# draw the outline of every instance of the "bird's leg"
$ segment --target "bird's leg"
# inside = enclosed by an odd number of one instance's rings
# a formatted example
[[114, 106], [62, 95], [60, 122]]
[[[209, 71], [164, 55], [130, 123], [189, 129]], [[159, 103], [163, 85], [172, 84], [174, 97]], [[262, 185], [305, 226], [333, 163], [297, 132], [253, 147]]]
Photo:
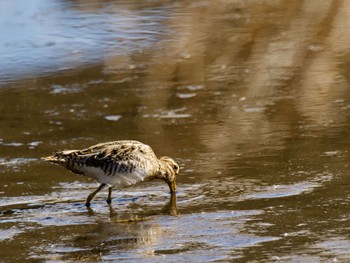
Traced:
[[98, 188], [87, 197], [86, 204], [84, 204], [88, 207], [90, 207], [90, 203], [91, 201], [97, 193], [103, 189], [106, 185], [107, 184], [102, 183]]
[[111, 204], [112, 200], [112, 196], [111, 198], [112, 193], [112, 189], [113, 187], [112, 186], [108, 188], [109, 192], [108, 193], [107, 204]]

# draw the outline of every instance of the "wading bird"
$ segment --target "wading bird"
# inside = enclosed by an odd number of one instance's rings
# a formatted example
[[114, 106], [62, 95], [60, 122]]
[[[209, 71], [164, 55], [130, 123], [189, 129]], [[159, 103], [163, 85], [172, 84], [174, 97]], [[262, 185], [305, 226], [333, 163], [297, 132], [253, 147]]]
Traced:
[[137, 141], [127, 140], [115, 141], [97, 144], [82, 150], [68, 150], [57, 152], [52, 156], [45, 157], [41, 158], [46, 161], [59, 164], [71, 171], [94, 179], [100, 183], [99, 187], [87, 197], [86, 206], [89, 207], [92, 200], [97, 193], [107, 186], [109, 190], [107, 201], [109, 205], [112, 200], [112, 191], [113, 187], [124, 187], [133, 185], [144, 180], [157, 179], [163, 180], [168, 184], [171, 193], [176, 193], [176, 176], [179, 172], [179, 166], [172, 158], [164, 156], [158, 159], [150, 146]]

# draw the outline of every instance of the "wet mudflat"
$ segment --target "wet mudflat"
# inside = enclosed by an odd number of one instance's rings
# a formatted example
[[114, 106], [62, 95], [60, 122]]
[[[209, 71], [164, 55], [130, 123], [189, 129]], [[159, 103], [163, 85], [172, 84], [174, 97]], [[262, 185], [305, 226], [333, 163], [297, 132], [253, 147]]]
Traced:
[[[350, 196], [349, 160], [350, 154], [350, 95], [349, 78], [350, 52], [348, 27], [350, 4], [346, 1], [276, 1], [150, 1], [143, 3], [136, 1], [93, 1], [26, 1], [28, 8], [24, 10], [7, 5], [8, 15], [16, 13], [20, 20], [7, 19], [0, 28], [5, 38], [1, 39], [0, 140], [0, 261], [9, 262], [260, 262], [346, 262], [350, 260], [349, 202]], [[135, 139], [151, 145], [158, 156], [167, 155], [175, 158], [181, 168], [176, 196], [168, 194], [168, 186], [160, 182], [149, 182], [114, 192], [112, 206], [106, 204], [107, 190], [98, 194], [88, 210], [84, 205], [85, 199], [98, 185], [94, 182], [69, 172], [61, 167], [41, 162], [39, 158], [60, 149], [79, 149], [101, 142], [121, 139]]]

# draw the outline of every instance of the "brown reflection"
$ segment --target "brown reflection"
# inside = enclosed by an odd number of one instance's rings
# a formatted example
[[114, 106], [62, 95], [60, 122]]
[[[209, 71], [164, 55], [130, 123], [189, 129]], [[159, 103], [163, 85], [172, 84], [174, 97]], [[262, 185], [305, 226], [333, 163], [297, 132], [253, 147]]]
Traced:
[[[185, 112], [200, 120], [201, 125], [188, 131], [198, 139], [198, 144], [204, 144], [208, 151], [214, 155], [224, 150], [240, 155], [253, 154], [266, 150], [285, 150], [287, 140], [295, 136], [295, 125], [306, 118], [313, 129], [326, 131], [332, 125], [345, 125], [348, 114], [339, 114], [340, 106], [336, 102], [349, 97], [349, 84], [343, 72], [342, 66], [344, 58], [349, 56], [348, 40], [350, 35], [343, 25], [349, 23], [347, 1], [329, 1], [320, 5], [319, 1], [280, 1], [261, 4], [259, 1], [209, 1], [202, 5], [182, 3], [180, 15], [168, 20], [167, 25], [175, 30], [176, 37], [159, 45], [147, 55], [152, 61], [147, 69], [147, 76], [142, 80], [153, 85], [161, 86], [152, 95], [152, 101], [147, 94], [151, 92], [145, 88], [141, 104], [150, 111], [157, 109], [185, 108]], [[143, 119], [140, 123], [148, 130], [160, 130], [159, 138], [170, 135], [164, 126], [166, 121], [153, 123]], [[187, 99], [175, 99], [178, 92], [191, 92], [182, 88], [189, 85], [202, 85], [203, 89], [193, 92], [195, 97]], [[217, 162], [215, 166], [225, 168], [226, 164]], [[113, 62], [106, 60], [106, 65]], [[136, 58], [144, 59], [142, 55]]]
[[[286, 150], [286, 141], [294, 136], [296, 122], [301, 121], [305, 118], [314, 124], [316, 129], [324, 129], [335, 123], [339, 125], [344, 124], [348, 115], [338, 114], [339, 108], [333, 102], [350, 95], [348, 81], [342, 75], [342, 59], [348, 53], [347, 42], [347, 35], [339, 21], [348, 20], [346, 16], [347, 3], [336, 1], [329, 1], [320, 5], [318, 1], [280, 1], [261, 4], [257, 1], [211, 1], [200, 4], [179, 3], [178, 15], [167, 20], [165, 24], [175, 32], [170, 36], [165, 34], [159, 44], [138, 54], [127, 54], [123, 56], [109, 57], [104, 60], [105, 69], [111, 82], [135, 83], [138, 87], [137, 94], [139, 107], [135, 120], [140, 130], [146, 130], [157, 135], [157, 142], [168, 142], [170, 137], [178, 139], [179, 131], [173, 133], [166, 128], [173, 123], [186, 124], [200, 120], [201, 125], [190, 127], [188, 134], [196, 136], [198, 145], [204, 144], [208, 152], [215, 153], [224, 150], [239, 154], [255, 154], [263, 150]], [[164, 113], [176, 110], [191, 117], [180, 119], [163, 118]], [[194, 91], [185, 87], [192, 85], [201, 89]], [[194, 97], [179, 97], [179, 93], [189, 94]], [[143, 66], [147, 60], [147, 67]]]
[[176, 201], [177, 203], [177, 198], [176, 193], [171, 193], [170, 195], [170, 199], [168, 203], [169, 204], [166, 204], [162, 210], [163, 213], [166, 214], [173, 216], [174, 216], [178, 215], [178, 211]]
[[344, 123], [347, 119], [345, 114], [339, 114], [339, 108], [335, 107], [336, 101], [340, 102], [349, 92], [349, 80], [346, 72], [343, 71], [344, 63], [347, 59], [350, 51], [349, 43], [350, 39], [349, 31], [343, 30], [350, 25], [349, 14], [350, 2], [346, 1], [332, 1], [332, 9], [326, 9], [328, 12], [328, 20], [329, 24], [324, 28], [328, 30], [322, 34], [313, 44], [309, 46], [309, 51], [313, 56], [305, 66], [305, 70], [301, 73], [301, 83], [302, 87], [300, 96], [299, 107], [303, 115], [308, 117], [318, 127], [323, 127], [327, 128], [335, 123]]

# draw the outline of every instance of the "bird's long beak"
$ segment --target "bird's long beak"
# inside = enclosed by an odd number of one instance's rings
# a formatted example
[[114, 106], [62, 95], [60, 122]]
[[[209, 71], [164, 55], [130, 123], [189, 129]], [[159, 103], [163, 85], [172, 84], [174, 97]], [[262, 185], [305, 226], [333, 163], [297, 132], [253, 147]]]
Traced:
[[46, 161], [52, 162], [56, 160], [58, 160], [52, 156], [48, 156], [46, 157], [41, 157], [41, 160]]
[[58, 158], [55, 156], [50, 156], [46, 157], [41, 157], [41, 160], [54, 163], [61, 164], [65, 163], [65, 160], [63, 159]]
[[170, 190], [171, 193], [175, 193], [176, 191], [176, 180], [175, 180], [168, 182], [168, 183]]

